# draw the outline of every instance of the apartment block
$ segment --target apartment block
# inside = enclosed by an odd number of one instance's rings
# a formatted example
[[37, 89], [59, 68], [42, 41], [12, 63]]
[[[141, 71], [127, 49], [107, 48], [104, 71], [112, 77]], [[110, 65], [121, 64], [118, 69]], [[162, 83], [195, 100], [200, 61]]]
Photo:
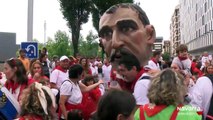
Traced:
[[213, 1], [211, 0], [180, 0], [180, 27], [181, 39], [181, 43], [185, 43], [188, 47], [189, 51], [192, 55], [201, 55], [204, 51], [208, 51], [211, 55], [213, 52]]

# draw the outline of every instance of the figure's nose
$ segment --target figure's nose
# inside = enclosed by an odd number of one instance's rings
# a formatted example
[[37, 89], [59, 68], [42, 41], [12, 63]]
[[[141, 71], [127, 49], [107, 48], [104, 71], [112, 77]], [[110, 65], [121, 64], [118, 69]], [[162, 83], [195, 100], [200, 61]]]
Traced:
[[112, 41], [112, 47], [115, 49], [119, 48], [124, 45], [123, 40], [120, 38], [122, 38], [120, 33], [119, 35], [119, 33], [116, 29], [114, 32], [113, 30]]

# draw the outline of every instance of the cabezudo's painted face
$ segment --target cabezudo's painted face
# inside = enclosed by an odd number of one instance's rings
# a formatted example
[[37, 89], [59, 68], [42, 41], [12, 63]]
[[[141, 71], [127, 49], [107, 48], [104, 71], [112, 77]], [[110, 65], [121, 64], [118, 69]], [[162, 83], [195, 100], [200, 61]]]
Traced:
[[122, 56], [122, 54], [132, 54], [137, 57], [137, 58], [140, 62], [141, 65], [144, 65], [148, 60], [151, 53], [151, 48], [149, 44], [153, 44], [153, 43], [149, 41], [150, 37], [149, 33], [147, 30], [148, 27], [151, 27], [151, 25], [144, 26], [142, 22], [139, 18], [139, 14], [135, 11], [130, 8], [118, 8], [114, 13], [110, 14], [104, 13], [104, 14], [101, 18], [99, 24], [99, 33], [100, 39], [102, 42], [106, 55], [111, 58], [110, 59], [112, 63], [118, 63]]

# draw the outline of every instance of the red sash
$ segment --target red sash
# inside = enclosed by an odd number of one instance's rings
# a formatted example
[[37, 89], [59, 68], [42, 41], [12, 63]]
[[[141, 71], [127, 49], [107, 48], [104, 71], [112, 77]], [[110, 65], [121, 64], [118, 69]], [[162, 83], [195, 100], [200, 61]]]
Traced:
[[[73, 109], [77, 109], [82, 110], [83, 107], [81, 103], [76, 105], [68, 103], [67, 101], [65, 104], [66, 111], [71, 111]], [[59, 107], [59, 113], [58, 111], [59, 120], [60, 120], [62, 113], [60, 106]]]

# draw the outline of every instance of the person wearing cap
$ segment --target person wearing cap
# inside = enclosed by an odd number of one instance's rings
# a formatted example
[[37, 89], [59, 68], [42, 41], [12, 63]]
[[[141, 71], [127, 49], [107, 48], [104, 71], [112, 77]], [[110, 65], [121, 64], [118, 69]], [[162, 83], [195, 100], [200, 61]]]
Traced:
[[30, 66], [30, 62], [28, 58], [26, 56], [26, 50], [22, 49], [19, 50], [19, 55], [20, 55], [18, 59], [20, 59], [24, 66], [27, 72], [29, 72]]
[[59, 90], [61, 85], [64, 80], [68, 79], [68, 74], [69, 62], [69, 58], [66, 56], [62, 56], [59, 60], [59, 66], [56, 67], [52, 72], [50, 76], [50, 82], [51, 88], [54, 88]]

